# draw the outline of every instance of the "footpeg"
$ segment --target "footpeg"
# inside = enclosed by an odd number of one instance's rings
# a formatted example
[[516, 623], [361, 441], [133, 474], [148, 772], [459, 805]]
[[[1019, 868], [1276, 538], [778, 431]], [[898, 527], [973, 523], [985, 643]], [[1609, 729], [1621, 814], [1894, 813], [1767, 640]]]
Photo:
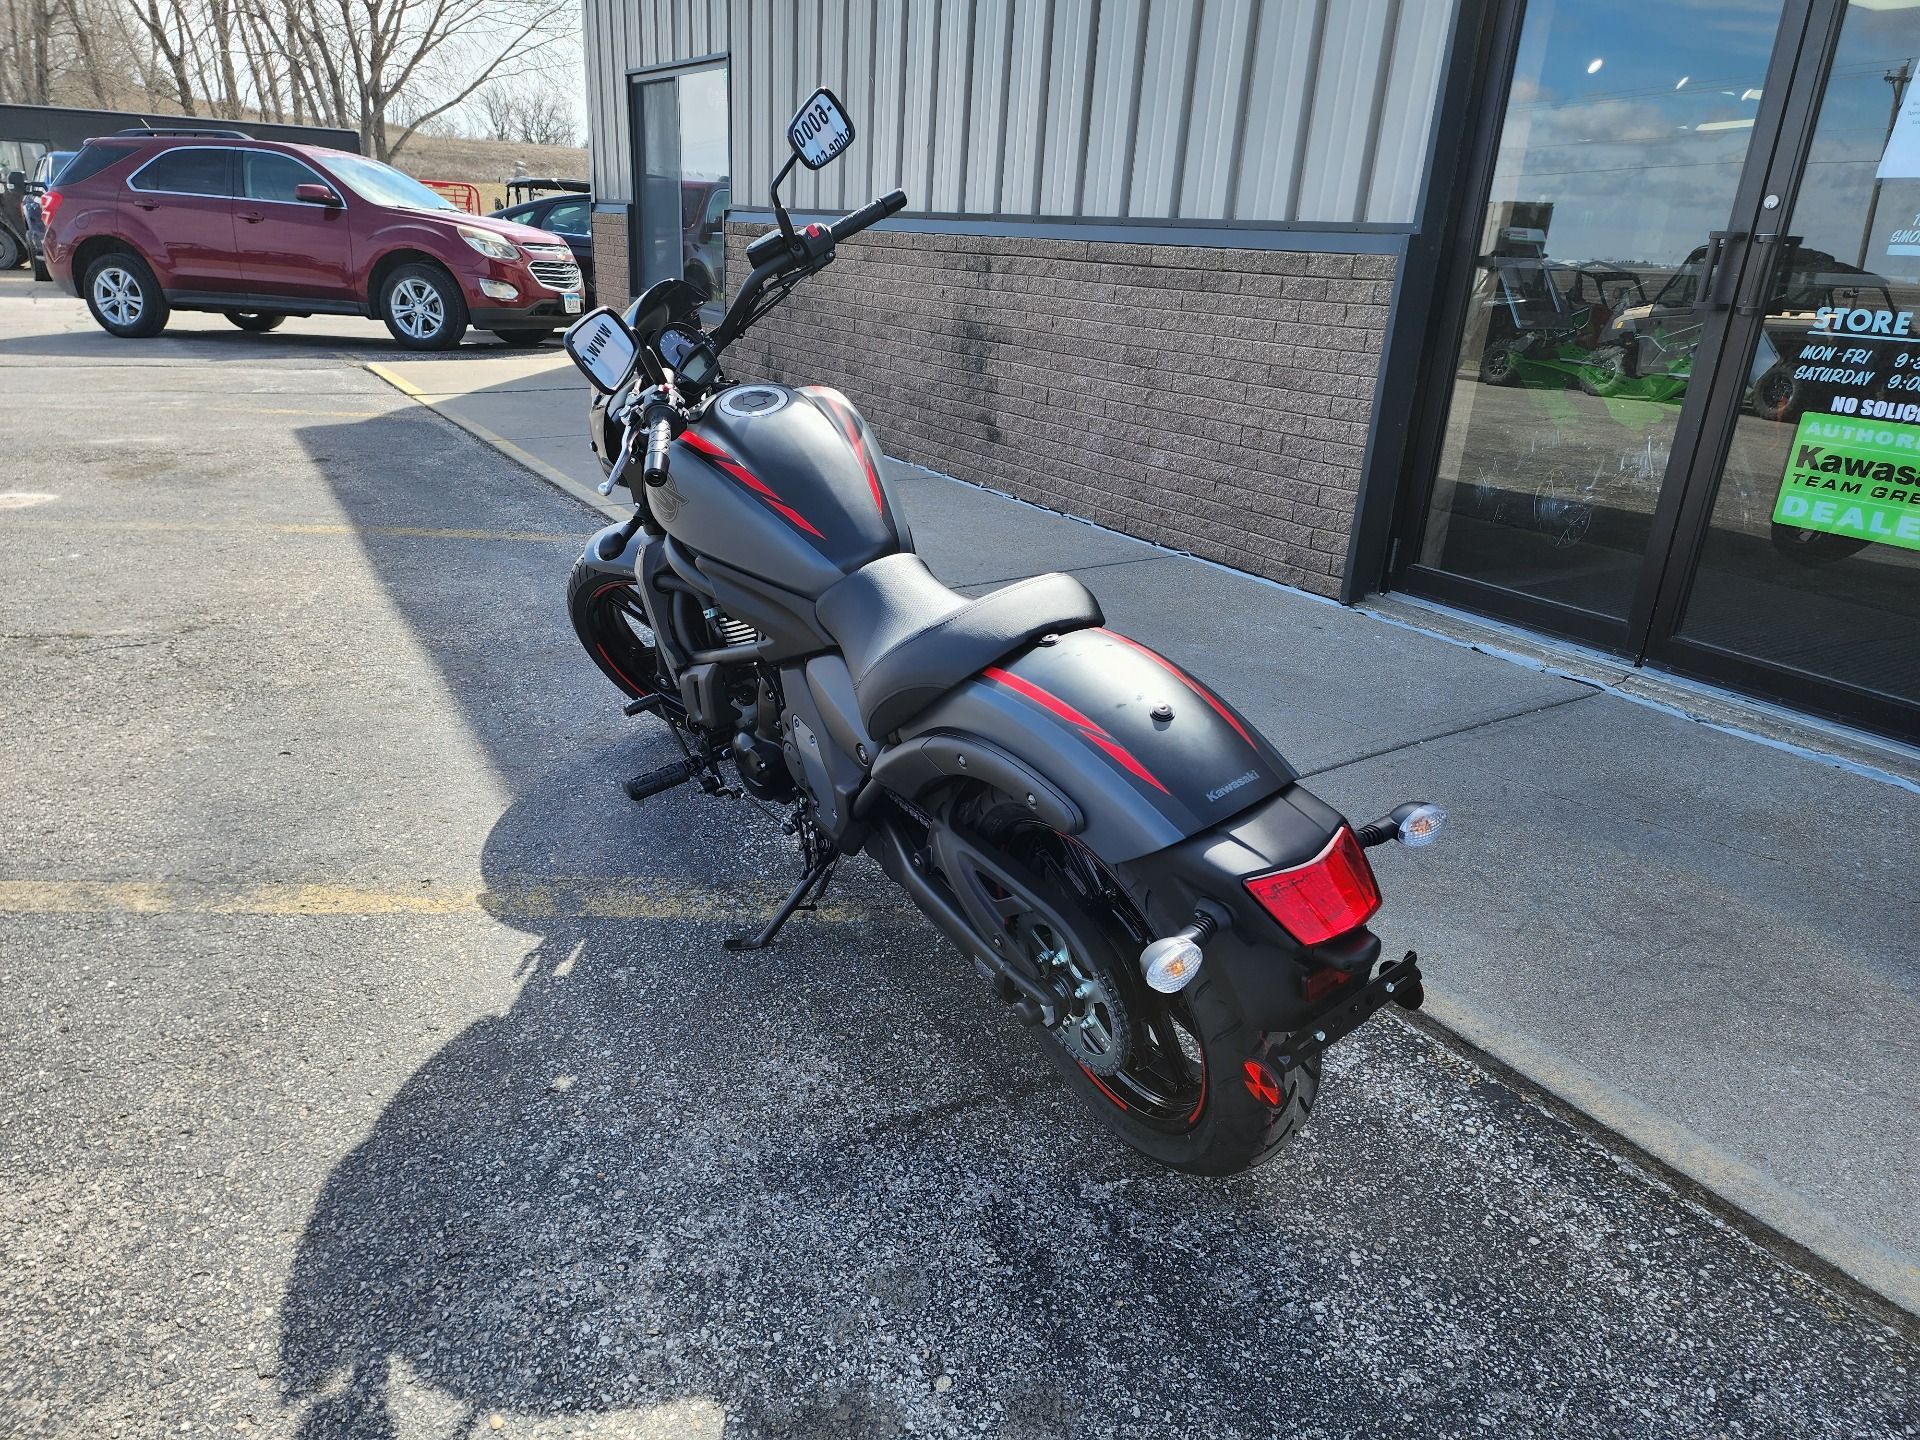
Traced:
[[637, 698], [623, 706], [623, 713], [630, 718], [645, 713], [658, 710], [663, 703], [663, 696], [656, 692], [650, 692]]
[[690, 761], [680, 760], [628, 780], [624, 787], [629, 798], [637, 803], [684, 783], [693, 777], [702, 768]]

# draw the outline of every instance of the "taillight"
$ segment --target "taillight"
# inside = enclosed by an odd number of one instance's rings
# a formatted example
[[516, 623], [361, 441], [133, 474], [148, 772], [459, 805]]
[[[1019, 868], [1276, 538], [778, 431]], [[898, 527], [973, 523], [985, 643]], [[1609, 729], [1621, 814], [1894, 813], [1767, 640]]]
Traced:
[[50, 229], [56, 212], [62, 202], [63, 197], [57, 189], [49, 189], [40, 198], [40, 211], [43, 226]]
[[1246, 880], [1246, 888], [1270, 915], [1303, 945], [1316, 945], [1345, 934], [1363, 924], [1381, 907], [1380, 893], [1365, 856], [1352, 831], [1343, 824], [1321, 853], [1303, 865]]

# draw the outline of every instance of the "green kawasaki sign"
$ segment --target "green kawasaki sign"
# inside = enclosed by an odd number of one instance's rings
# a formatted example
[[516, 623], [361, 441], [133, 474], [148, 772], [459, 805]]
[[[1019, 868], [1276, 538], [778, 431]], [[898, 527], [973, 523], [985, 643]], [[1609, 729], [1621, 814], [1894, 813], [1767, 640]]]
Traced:
[[1801, 417], [1773, 515], [1777, 523], [1920, 550], [1920, 426], [1809, 412]]

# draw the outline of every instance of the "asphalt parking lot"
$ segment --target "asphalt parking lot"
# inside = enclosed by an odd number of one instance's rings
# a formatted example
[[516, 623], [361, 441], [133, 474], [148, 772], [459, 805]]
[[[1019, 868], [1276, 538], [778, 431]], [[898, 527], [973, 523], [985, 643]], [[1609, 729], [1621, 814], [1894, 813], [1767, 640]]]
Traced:
[[147, 344], [119, 344], [0, 282], [0, 766], [0, 1365], [0, 1435], [126, 1437], [188, 1432], [301, 1436], [1399, 1435], [1890, 1436], [1920, 1434], [1915, 1344], [1436, 1040], [1388, 1018], [1340, 1046], [1306, 1137], [1256, 1174], [1213, 1184], [1158, 1171], [1117, 1146], [1051, 1077], [1030, 1036], [989, 1005], [969, 970], [863, 862], [769, 954], [730, 956], [719, 941], [774, 903], [796, 869], [772, 815], [681, 791], [632, 807], [618, 781], [665, 758], [655, 722], [628, 720], [573, 640], [561, 605], [567, 566], [597, 518], [364, 370], [385, 335], [295, 324], [262, 342], [196, 316]]

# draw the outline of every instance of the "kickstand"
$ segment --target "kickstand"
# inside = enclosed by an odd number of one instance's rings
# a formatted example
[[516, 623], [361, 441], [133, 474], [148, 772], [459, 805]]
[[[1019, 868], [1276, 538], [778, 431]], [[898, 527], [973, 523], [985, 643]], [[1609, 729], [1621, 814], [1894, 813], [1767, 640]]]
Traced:
[[758, 932], [751, 934], [742, 933], [729, 937], [724, 943], [727, 950], [734, 952], [754, 951], [768, 947], [785, 923], [797, 912], [814, 910], [818, 899], [823, 894], [833, 874], [838, 856], [828, 853], [815, 859], [794, 889], [773, 916]]

